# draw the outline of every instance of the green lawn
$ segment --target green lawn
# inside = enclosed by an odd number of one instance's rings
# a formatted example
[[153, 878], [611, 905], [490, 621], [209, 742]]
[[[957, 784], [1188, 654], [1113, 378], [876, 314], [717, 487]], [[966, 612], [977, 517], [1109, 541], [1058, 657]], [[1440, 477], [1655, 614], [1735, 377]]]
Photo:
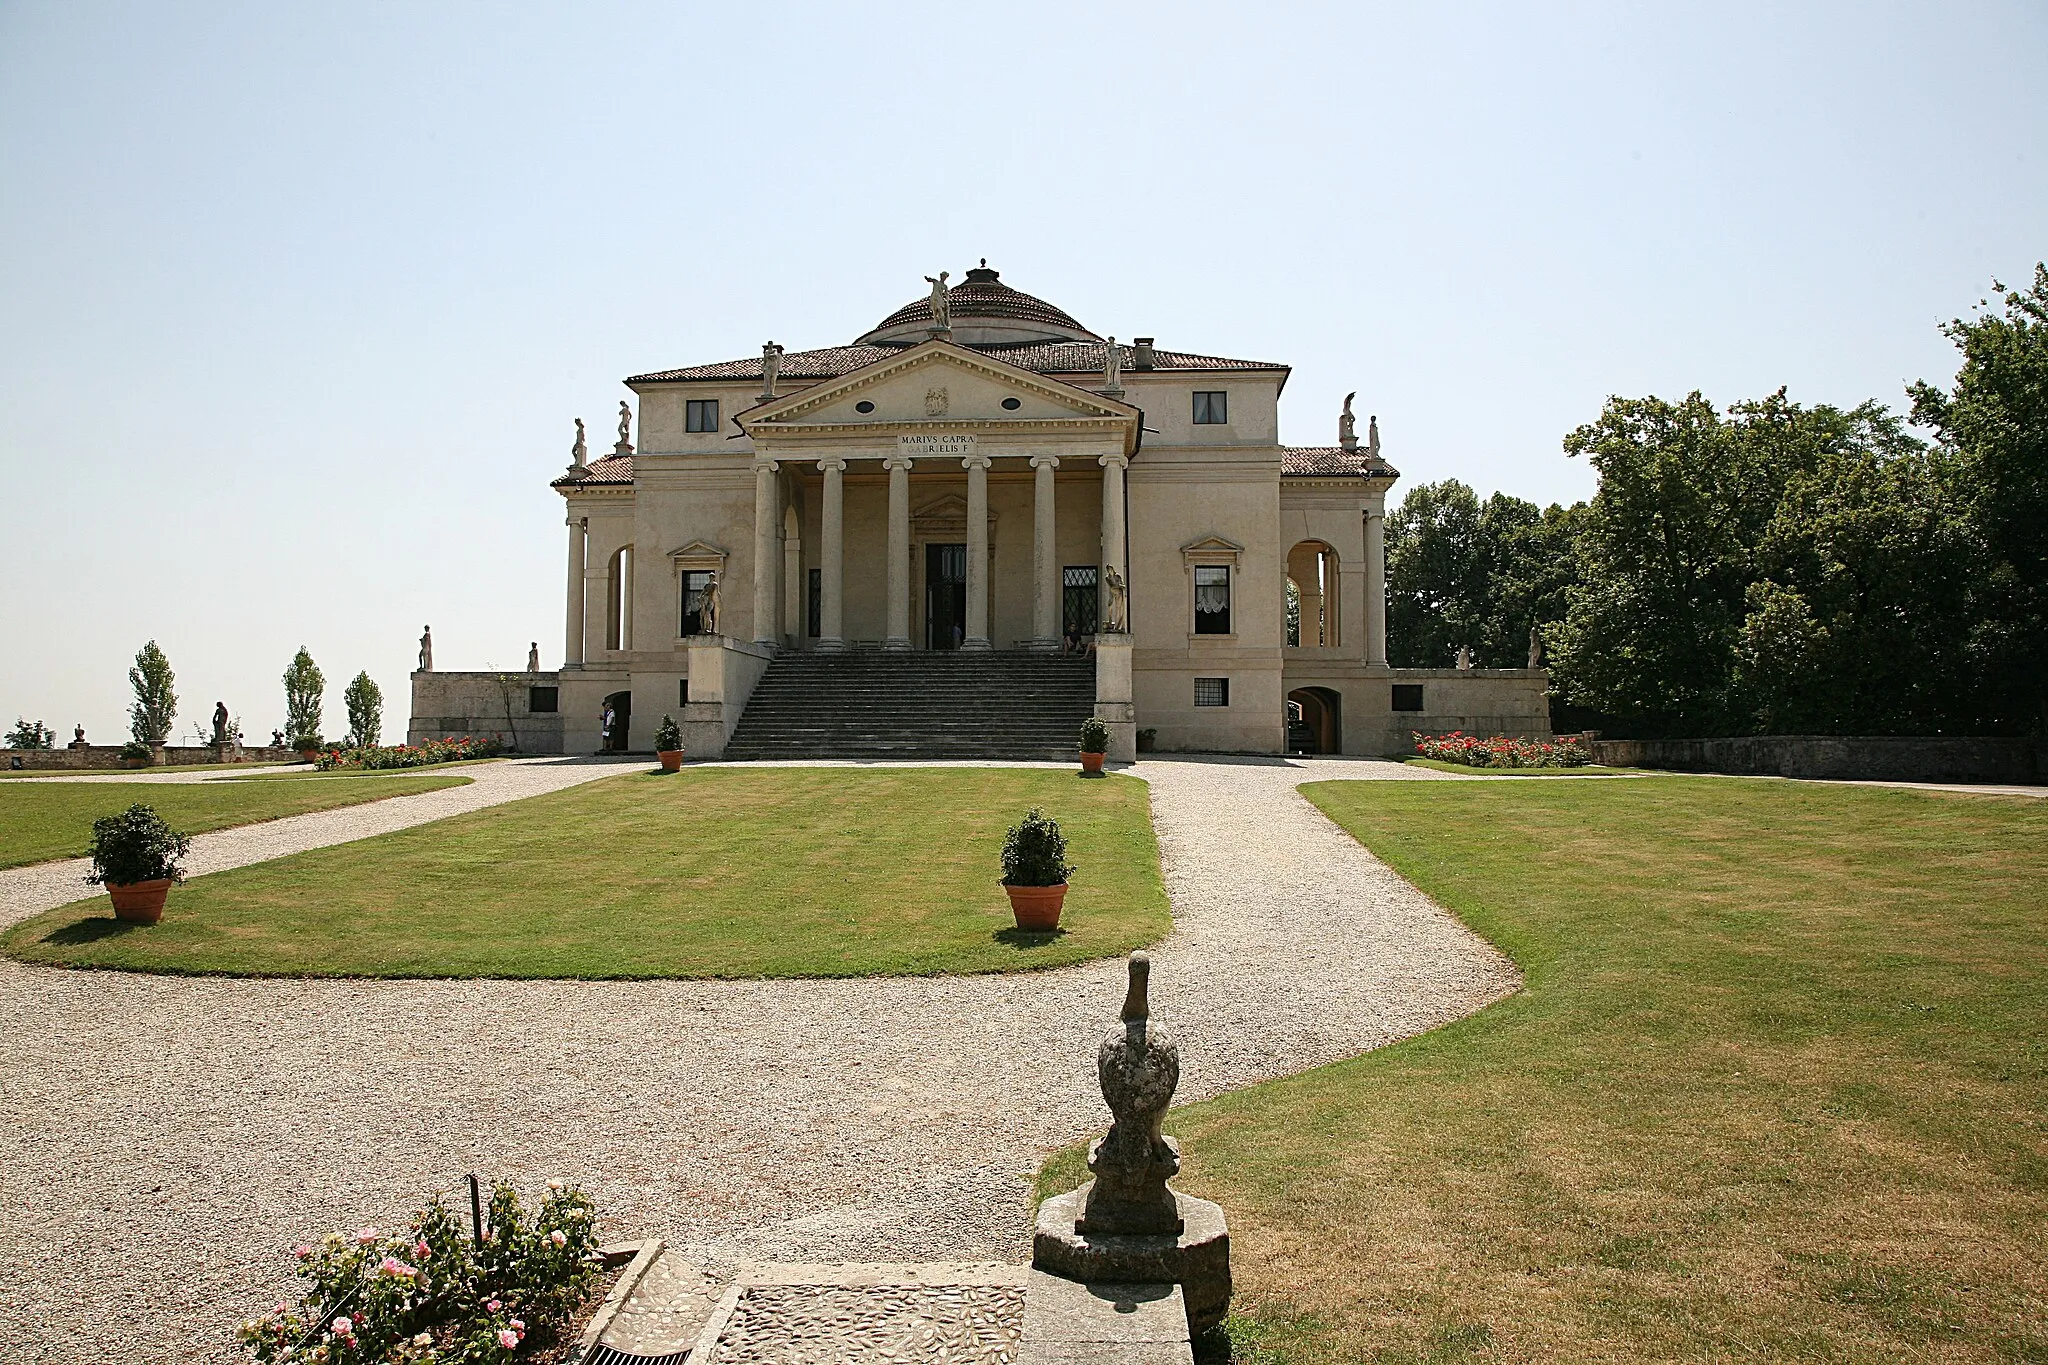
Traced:
[[424, 781], [416, 777], [393, 777], [387, 781], [344, 784], [303, 781], [295, 783], [22, 783], [0, 788], [0, 867], [11, 867], [53, 859], [82, 856], [89, 850], [92, 821], [140, 802], [150, 805], [181, 833], [199, 833], [309, 812], [358, 804], [388, 796], [467, 784], [471, 779], [450, 775]]
[[[1144, 784], [1132, 778], [1086, 781], [1065, 770], [687, 769], [673, 776], [637, 772], [366, 840], [199, 878], [174, 891], [161, 925], [139, 932], [115, 927], [103, 898], [61, 908], [16, 927], [4, 940], [9, 954], [34, 961], [166, 971], [366, 976], [677, 977], [831, 976], [1000, 971], [1053, 966], [1125, 951], [1163, 936], [1171, 928]], [[1060, 934], [1019, 935], [998, 880], [1003, 832], [1032, 805], [1043, 806], [1066, 830], [1076, 872]]]
[[[2048, 1354], [2048, 801], [1671, 776], [1655, 781], [1524, 783], [1315, 783], [1305, 792], [1368, 847], [1516, 958], [1528, 989], [1474, 1017], [1380, 1052], [1179, 1111], [1168, 1121], [1189, 1154], [1185, 1188], [1221, 1200], [1232, 1216], [1241, 1358], [1254, 1362], [1652, 1361], [2045, 1362]], [[1085, 1175], [1070, 1152], [1047, 1168], [1044, 1188], [1069, 1188]]]
[[294, 768], [301, 772], [310, 771], [310, 766], [292, 759], [288, 764], [263, 763], [168, 764], [157, 767], [128, 768], [124, 767], [69, 769], [0, 769], [0, 778], [24, 779], [117, 774], [124, 773], [146, 774], [183, 773], [236, 770], [276, 773], [280, 768]]
[[1560, 777], [1598, 775], [1649, 775], [1650, 770], [1622, 768], [1592, 765], [1569, 768], [1532, 768], [1510, 769], [1482, 768], [1416, 756], [1403, 759], [1407, 765], [1463, 775], [1518, 777]]

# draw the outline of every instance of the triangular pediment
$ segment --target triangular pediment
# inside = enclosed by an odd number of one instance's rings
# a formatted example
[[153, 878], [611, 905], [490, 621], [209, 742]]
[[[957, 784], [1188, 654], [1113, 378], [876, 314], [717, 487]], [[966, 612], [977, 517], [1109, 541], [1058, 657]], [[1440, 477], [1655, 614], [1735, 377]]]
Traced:
[[1242, 555], [1244, 549], [1242, 545], [1218, 536], [1210, 535], [1183, 545], [1181, 551], [1186, 561], [1203, 561], [1212, 563], [1225, 561], [1234, 562]]
[[748, 433], [871, 427], [901, 429], [949, 424], [1057, 423], [1136, 424], [1139, 411], [1126, 403], [947, 342], [934, 340], [738, 414], [737, 421]]

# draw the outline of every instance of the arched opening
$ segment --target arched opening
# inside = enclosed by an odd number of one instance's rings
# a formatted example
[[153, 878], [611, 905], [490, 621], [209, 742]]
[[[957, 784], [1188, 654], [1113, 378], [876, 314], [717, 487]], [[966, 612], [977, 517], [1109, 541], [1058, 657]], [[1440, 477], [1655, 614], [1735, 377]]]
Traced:
[[1319, 540], [1305, 540], [1294, 545], [1287, 555], [1286, 572], [1288, 587], [1288, 644], [1299, 647], [1335, 647], [1340, 643], [1338, 629], [1338, 558], [1334, 548]]
[[621, 753], [627, 750], [630, 725], [632, 696], [630, 691], [620, 691], [605, 696], [601, 714], [602, 752]]
[[1288, 748], [1290, 752], [1310, 754], [1341, 754], [1341, 697], [1335, 690], [1319, 687], [1306, 687], [1290, 691], [1287, 698], [1288, 722]]
[[605, 648], [614, 650], [631, 649], [631, 628], [633, 577], [633, 552], [630, 544], [613, 553], [607, 565], [606, 627]]

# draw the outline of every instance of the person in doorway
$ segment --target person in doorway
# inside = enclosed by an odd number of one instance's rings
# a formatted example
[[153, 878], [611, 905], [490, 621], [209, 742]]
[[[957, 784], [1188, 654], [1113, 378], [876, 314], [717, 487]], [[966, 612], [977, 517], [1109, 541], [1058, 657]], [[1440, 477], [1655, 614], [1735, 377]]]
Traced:
[[613, 731], [616, 718], [615, 711], [612, 705], [608, 702], [603, 705], [601, 713], [601, 732], [602, 746], [606, 751], [612, 748]]

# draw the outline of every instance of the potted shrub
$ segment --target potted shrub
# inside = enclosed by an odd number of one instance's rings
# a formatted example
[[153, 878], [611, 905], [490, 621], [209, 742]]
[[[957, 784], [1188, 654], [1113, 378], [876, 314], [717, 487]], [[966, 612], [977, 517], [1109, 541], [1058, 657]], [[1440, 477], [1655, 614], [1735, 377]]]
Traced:
[[1110, 738], [1108, 728], [1098, 717], [1088, 717], [1081, 726], [1079, 748], [1084, 774], [1100, 776]]
[[1156, 740], [1157, 732], [1156, 728], [1144, 728], [1136, 730], [1136, 747], [1139, 752], [1154, 752], [1156, 748]]
[[181, 861], [189, 848], [189, 838], [174, 831], [150, 806], [138, 803], [121, 813], [94, 821], [88, 882], [105, 885], [120, 920], [151, 925], [159, 922], [170, 886], [183, 880]]
[[315, 734], [302, 734], [292, 739], [290, 746], [298, 752], [303, 761], [314, 762], [323, 744], [322, 736]]
[[125, 767], [138, 768], [149, 765], [152, 758], [152, 751], [149, 745], [139, 740], [130, 740], [121, 747], [120, 757]]
[[1072, 867], [1065, 862], [1066, 844], [1057, 822], [1033, 807], [1022, 821], [1008, 830], [1002, 852], [1003, 884], [1012, 905], [1016, 926], [1021, 930], [1041, 932], [1057, 929]]
[[678, 770], [684, 756], [684, 747], [679, 727], [671, 715], [665, 715], [656, 732], [655, 739], [657, 754], [664, 772], [674, 772]]

